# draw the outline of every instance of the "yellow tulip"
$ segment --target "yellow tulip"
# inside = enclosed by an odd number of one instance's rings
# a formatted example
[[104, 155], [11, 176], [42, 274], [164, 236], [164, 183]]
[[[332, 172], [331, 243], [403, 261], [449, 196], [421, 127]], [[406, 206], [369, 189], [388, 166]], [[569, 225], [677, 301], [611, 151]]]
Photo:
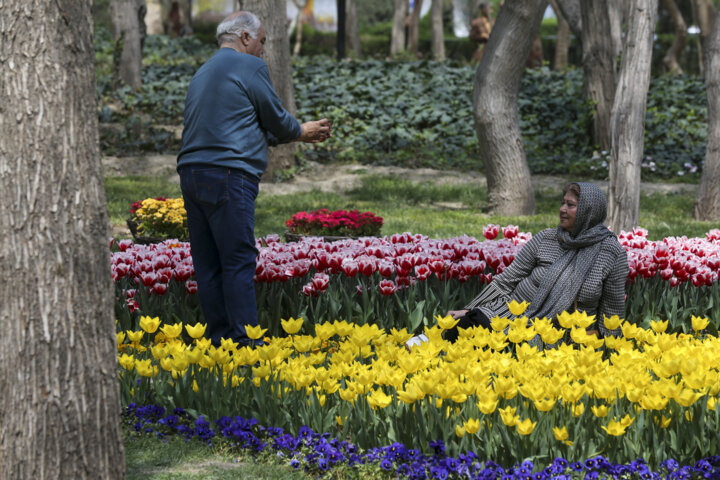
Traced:
[[292, 316], [289, 320], [281, 319], [281, 325], [284, 331], [289, 334], [292, 335], [296, 334], [302, 327], [304, 321], [302, 317], [295, 319]]
[[126, 337], [126, 335], [124, 331], [122, 331], [116, 333], [116, 339], [118, 348], [123, 344]]
[[622, 322], [622, 321], [618, 315], [614, 315], [610, 317], [604, 316], [604, 321], [605, 327], [609, 330], [614, 330], [620, 327]]
[[522, 315], [526, 310], [530, 304], [526, 301], [522, 301], [522, 303], [518, 303], [514, 298], [512, 301], [507, 304], [510, 311], [515, 317]]
[[369, 406], [373, 409], [382, 409], [388, 406], [392, 402], [392, 397], [386, 394], [380, 389], [375, 389], [366, 397]]
[[472, 435], [478, 432], [480, 428], [481, 424], [480, 420], [478, 419], [469, 419], [464, 422], [463, 423], [464, 428], [467, 433]]
[[196, 380], [194, 378], [193, 380], [192, 389], [196, 394], [199, 390], [199, 387]]
[[267, 330], [268, 329], [264, 329], [259, 325], [255, 326], [245, 326], [245, 330], [248, 337], [253, 340], [257, 340], [261, 339]]
[[508, 406], [507, 408], [497, 410], [501, 413], [501, 419], [506, 426], [511, 427], [515, 426], [519, 420], [519, 415], [516, 415], [516, 408]]
[[576, 404], [572, 406], [572, 413], [574, 417], [578, 417], [584, 413], [585, 409], [584, 403], [581, 402]]
[[510, 321], [508, 318], [501, 318], [498, 316], [491, 318], [491, 327], [494, 331], [498, 332], [502, 332], [509, 325]]
[[492, 414], [496, 410], [498, 402], [497, 396], [491, 397], [493, 396], [489, 396], [483, 398], [477, 402], [477, 407], [483, 414], [488, 415]]
[[455, 433], [458, 438], [460, 438], [464, 437], [465, 433], [466, 433], [464, 427], [461, 425], [455, 425]]
[[137, 360], [136, 358], [135, 364], [135, 368], [139, 375], [146, 377], [153, 377], [157, 372], [157, 367], [153, 366], [150, 359], [142, 360]]
[[536, 426], [538, 422], [532, 422], [530, 418], [528, 418], [516, 424], [516, 428], [517, 432], [521, 435], [530, 435]]
[[708, 325], [710, 320], [706, 317], [702, 317], [694, 316], [694, 314], [691, 318], [692, 324], [693, 329], [697, 332], [704, 330]]
[[149, 334], [155, 333], [157, 330], [161, 322], [158, 317], [141, 316], [140, 320], [139, 325], [143, 330]]
[[171, 325], [166, 324], [162, 326], [160, 330], [168, 339], [172, 339], [177, 337], [181, 334], [183, 326], [182, 322], [178, 323]]
[[198, 322], [193, 326], [187, 325], [186, 324], [185, 328], [189, 336], [194, 339], [198, 339], [204, 336], [205, 331], [208, 324], [202, 324]]
[[668, 320], [662, 321], [659, 320], [655, 321], [650, 321], [650, 325], [653, 331], [659, 334], [663, 333], [667, 330], [668, 324]]
[[[553, 427], [553, 432], [554, 438], [558, 441], [565, 443], [568, 441], [569, 434], [565, 425], [561, 428], [557, 427]], [[569, 443], [572, 444], [572, 442]]]
[[460, 319], [456, 319], [449, 315], [444, 317], [439, 315], [435, 318], [437, 319], [437, 324], [441, 329], [446, 330], [452, 329], [456, 326]]
[[135, 360], [133, 356], [131, 355], [126, 354], [122, 354], [119, 358], [119, 363], [124, 369], [129, 371], [133, 369], [135, 365]]
[[608, 406], [604, 405], [600, 405], [598, 406], [592, 406], [591, 409], [594, 415], [599, 418], [603, 418], [607, 416], [609, 412]]
[[611, 420], [607, 426], [601, 426], [602, 429], [606, 431], [609, 435], [614, 436], [621, 436], [625, 434], [627, 427], [620, 422], [615, 420]]
[[129, 340], [134, 343], [139, 343], [144, 333], [142, 330], [138, 331], [133, 331], [127, 330], [126, 333]]

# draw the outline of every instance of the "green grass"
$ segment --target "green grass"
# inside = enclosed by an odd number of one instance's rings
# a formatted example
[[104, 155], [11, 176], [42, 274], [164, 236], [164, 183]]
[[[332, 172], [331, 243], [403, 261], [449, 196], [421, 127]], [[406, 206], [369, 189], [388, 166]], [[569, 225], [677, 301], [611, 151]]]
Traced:
[[[401, 233], [407, 231], [437, 238], [467, 235], [482, 238], [482, 226], [492, 223], [501, 225], [516, 224], [522, 230], [534, 233], [557, 224], [561, 185], [536, 191], [536, 215], [524, 217], [504, 217], [487, 213], [487, 189], [473, 184], [441, 185], [428, 182], [415, 183], [397, 176], [378, 176], [361, 172], [361, 185], [345, 193], [330, 193], [314, 191], [284, 195], [270, 195], [260, 192], [256, 204], [256, 237], [274, 233], [282, 234], [285, 230], [285, 221], [298, 211], [324, 208], [369, 210], [384, 218], [383, 234]], [[640, 225], [649, 230], [649, 238], [655, 240], [668, 236], [698, 237], [717, 225], [711, 222], [692, 221], [693, 195], [689, 193], [640, 194]], [[143, 177], [108, 177], [105, 183], [111, 220], [116, 224], [124, 223], [131, 202], [151, 196], [180, 196], [178, 185], [161, 178]]]
[[181, 196], [179, 185], [171, 182], [162, 177], [144, 176], [128, 176], [126, 177], [106, 177], [104, 181], [107, 202], [110, 219], [113, 224], [125, 224], [125, 220], [129, 217], [129, 209], [131, 204], [137, 201], [150, 197], [155, 197], [160, 196], [173, 198]]
[[188, 442], [181, 438], [172, 436], [166, 441], [160, 441], [150, 436], [139, 435], [126, 431], [125, 435], [126, 479], [131, 480], [232, 480], [246, 478], [272, 480], [298, 480], [311, 478], [301, 472], [295, 471], [291, 467], [274, 464], [265, 459], [257, 463], [252, 457], [235, 455], [222, 441], [214, 442], [220, 446], [210, 447], [199, 441], [195, 440]]

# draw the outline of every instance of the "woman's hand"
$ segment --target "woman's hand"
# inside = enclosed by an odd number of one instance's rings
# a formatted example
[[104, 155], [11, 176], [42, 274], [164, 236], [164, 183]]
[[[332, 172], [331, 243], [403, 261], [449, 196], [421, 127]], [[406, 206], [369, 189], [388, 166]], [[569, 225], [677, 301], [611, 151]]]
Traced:
[[446, 316], [451, 316], [455, 319], [462, 317], [467, 314], [468, 310], [451, 310], [446, 313]]

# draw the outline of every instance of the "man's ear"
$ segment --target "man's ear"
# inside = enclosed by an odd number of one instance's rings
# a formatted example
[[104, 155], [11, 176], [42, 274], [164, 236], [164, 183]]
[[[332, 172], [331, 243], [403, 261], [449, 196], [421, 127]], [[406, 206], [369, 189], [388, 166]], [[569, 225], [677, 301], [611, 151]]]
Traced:
[[245, 31], [243, 31], [240, 37], [241, 42], [244, 46], [248, 46], [251, 38], [249, 32]]

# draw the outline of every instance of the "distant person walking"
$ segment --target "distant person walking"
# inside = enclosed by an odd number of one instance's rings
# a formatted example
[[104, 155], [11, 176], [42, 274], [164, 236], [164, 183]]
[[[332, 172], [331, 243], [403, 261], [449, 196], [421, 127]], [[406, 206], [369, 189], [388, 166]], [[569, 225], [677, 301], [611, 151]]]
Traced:
[[192, 256], [198, 285], [198, 294], [207, 325], [206, 335], [217, 346], [223, 337], [245, 345], [250, 343], [244, 327], [258, 325], [254, 280], [257, 254], [254, 233], [254, 212], [259, 180], [268, 165], [268, 146], [295, 141], [316, 143], [331, 137], [331, 123], [326, 119], [301, 124], [285, 110], [271, 82], [267, 65], [261, 58], [266, 38], [265, 30], [258, 18], [250, 12], [239, 11], [225, 18], [217, 28], [218, 51], [197, 71], [191, 81], [187, 92], [182, 147], [178, 157], [178, 168], [188, 221]]
[[481, 61], [485, 45], [488, 41], [492, 28], [493, 23], [492, 16], [492, 4], [486, 3], [480, 3], [478, 10], [478, 17], [472, 20], [470, 32], [469, 36], [471, 41], [477, 44], [472, 60], [475, 64]]

